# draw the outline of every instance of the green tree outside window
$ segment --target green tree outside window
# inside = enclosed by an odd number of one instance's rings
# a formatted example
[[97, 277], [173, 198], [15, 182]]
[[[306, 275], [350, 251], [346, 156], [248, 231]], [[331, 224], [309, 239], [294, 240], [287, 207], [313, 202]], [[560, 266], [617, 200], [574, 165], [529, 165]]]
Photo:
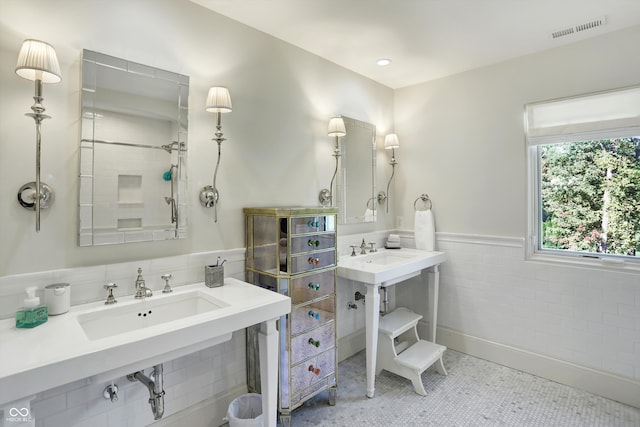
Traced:
[[543, 145], [539, 147], [541, 177], [542, 235], [542, 248], [594, 253], [634, 256], [640, 252], [640, 137]]

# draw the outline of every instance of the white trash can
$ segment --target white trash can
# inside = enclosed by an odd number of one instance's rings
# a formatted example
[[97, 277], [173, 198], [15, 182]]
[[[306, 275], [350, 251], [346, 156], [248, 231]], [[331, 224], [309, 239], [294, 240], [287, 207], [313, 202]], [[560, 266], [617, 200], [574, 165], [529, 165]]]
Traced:
[[227, 414], [224, 420], [228, 422], [230, 427], [263, 427], [262, 402], [262, 398], [260, 394], [253, 393], [249, 393], [239, 396], [230, 403]]

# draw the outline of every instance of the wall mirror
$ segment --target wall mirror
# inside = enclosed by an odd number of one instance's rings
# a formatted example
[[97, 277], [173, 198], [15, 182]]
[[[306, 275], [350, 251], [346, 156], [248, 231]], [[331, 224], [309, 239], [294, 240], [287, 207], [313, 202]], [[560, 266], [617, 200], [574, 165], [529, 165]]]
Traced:
[[82, 72], [79, 219], [79, 246], [88, 246], [186, 238], [186, 166], [189, 77], [171, 72], [83, 49]]
[[351, 224], [369, 222], [376, 222], [377, 202], [374, 196], [375, 187], [376, 147], [376, 130], [375, 125], [351, 118], [343, 116], [346, 130], [346, 136], [340, 138], [341, 150], [341, 165], [337, 188], [338, 194], [339, 224]]

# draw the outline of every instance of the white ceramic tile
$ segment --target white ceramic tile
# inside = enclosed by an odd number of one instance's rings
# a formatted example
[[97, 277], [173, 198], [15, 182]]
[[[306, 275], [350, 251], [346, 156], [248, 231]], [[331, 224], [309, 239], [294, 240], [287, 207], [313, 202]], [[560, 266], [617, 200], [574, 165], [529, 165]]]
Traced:
[[101, 266], [86, 267], [58, 270], [53, 271], [53, 280], [57, 283], [68, 283], [72, 286], [100, 285], [100, 286], [106, 282], [106, 266], [100, 265]]
[[115, 232], [113, 233], [98, 233], [94, 234], [94, 245], [118, 244], [124, 243], [124, 233]]
[[66, 396], [64, 393], [60, 393], [51, 397], [34, 400], [31, 405], [31, 411], [35, 419], [45, 418], [50, 416], [64, 411], [67, 409], [66, 400]]
[[172, 369], [179, 370], [183, 368], [187, 368], [192, 365], [199, 362], [199, 353], [194, 353], [189, 355], [176, 359], [172, 361]]
[[603, 369], [609, 372], [626, 377], [632, 378], [634, 374], [634, 367], [630, 364], [623, 363], [617, 359], [609, 359], [605, 358], [603, 362]]
[[126, 243], [130, 243], [150, 241], [154, 241], [154, 235], [153, 231], [128, 231], [124, 233], [124, 239]]

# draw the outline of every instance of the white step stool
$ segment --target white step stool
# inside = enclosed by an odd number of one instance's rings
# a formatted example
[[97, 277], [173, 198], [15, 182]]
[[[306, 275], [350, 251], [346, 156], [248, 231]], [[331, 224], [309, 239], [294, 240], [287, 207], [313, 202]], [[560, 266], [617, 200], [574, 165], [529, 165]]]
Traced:
[[377, 353], [376, 374], [380, 374], [383, 369], [411, 380], [416, 393], [426, 396], [426, 392], [422, 383], [421, 374], [437, 361], [436, 371], [442, 375], [448, 375], [441, 359], [446, 347], [429, 341], [419, 339], [417, 332], [417, 323], [423, 316], [417, 314], [406, 308], [401, 307], [380, 318], [378, 334], [379, 343]]

